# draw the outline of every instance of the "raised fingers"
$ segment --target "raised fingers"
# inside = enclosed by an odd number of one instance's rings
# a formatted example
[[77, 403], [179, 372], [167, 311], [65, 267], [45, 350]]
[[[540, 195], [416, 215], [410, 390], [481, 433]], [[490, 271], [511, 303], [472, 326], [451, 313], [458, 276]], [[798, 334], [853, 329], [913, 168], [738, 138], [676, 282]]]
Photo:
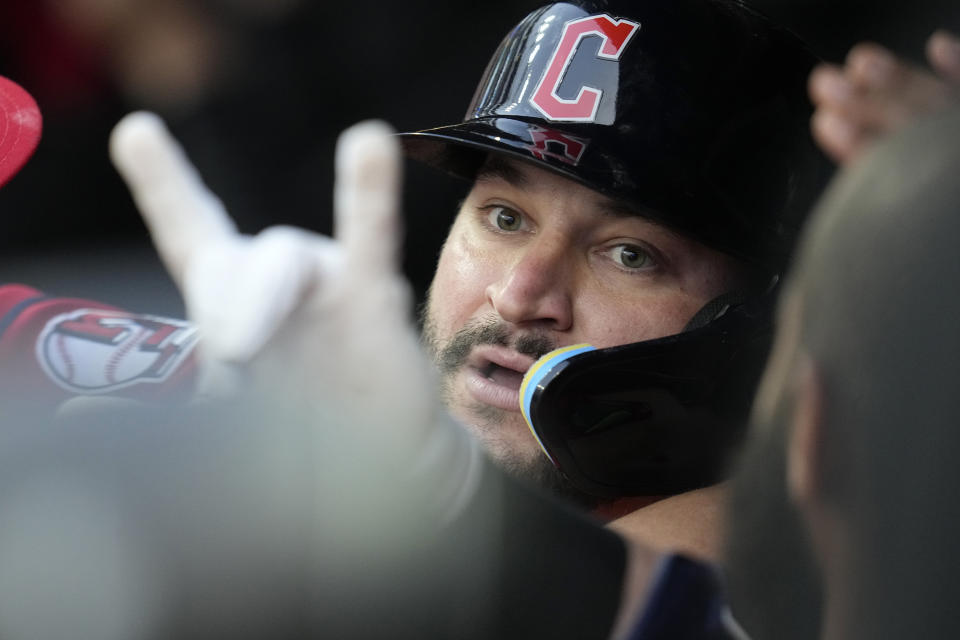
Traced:
[[863, 43], [854, 47], [848, 56], [844, 66], [819, 65], [810, 76], [809, 93], [817, 109], [812, 122], [813, 134], [825, 151], [840, 163], [848, 162], [876, 139], [901, 128], [918, 117], [934, 112], [948, 105], [953, 98], [953, 92], [949, 85], [929, 71], [900, 60], [881, 46], [871, 43]]
[[877, 125], [886, 128], [899, 126], [916, 117], [938, 110], [948, 103], [950, 88], [942, 79], [928, 70], [898, 59], [892, 53], [877, 45], [866, 43], [854, 47], [848, 56], [847, 75], [858, 89], [861, 97], [873, 107], [871, 115]]
[[867, 90], [875, 90], [891, 88], [903, 81], [907, 71], [906, 65], [901, 62], [890, 52], [882, 46], [870, 42], [866, 42], [855, 45], [848, 54], [845, 67], [846, 75], [855, 86]]
[[823, 64], [817, 67], [812, 73], [809, 80], [809, 93], [816, 107], [811, 126], [814, 137], [823, 150], [839, 163], [844, 163], [855, 157], [870, 140], [874, 130], [874, 124], [867, 124], [867, 120], [872, 121], [875, 117], [864, 118], [863, 110], [872, 108], [870, 104], [863, 105], [857, 90], [846, 76], [842, 68], [832, 65]]
[[840, 164], [848, 162], [858, 155], [870, 142], [873, 136], [872, 132], [862, 130], [848, 118], [838, 111], [821, 108], [815, 112], [811, 122], [811, 127], [814, 138], [827, 155]]
[[185, 269], [200, 248], [234, 234], [235, 227], [218, 198], [208, 190], [179, 145], [172, 137], [158, 116], [152, 113], [138, 112], [127, 115], [115, 126], [110, 139], [110, 156], [115, 166], [127, 184], [148, 228], [160, 256], [175, 282], [182, 288]]
[[957, 87], [960, 87], [960, 38], [944, 30], [938, 30], [929, 39], [926, 46], [927, 57], [931, 65], [940, 76]]
[[338, 142], [336, 155], [335, 214], [335, 235], [343, 250], [345, 265], [352, 277], [375, 278], [395, 275], [398, 271], [399, 252], [401, 241], [401, 226], [399, 218], [401, 170], [401, 154], [399, 145], [389, 125], [380, 121], [367, 121], [353, 126], [342, 133]]

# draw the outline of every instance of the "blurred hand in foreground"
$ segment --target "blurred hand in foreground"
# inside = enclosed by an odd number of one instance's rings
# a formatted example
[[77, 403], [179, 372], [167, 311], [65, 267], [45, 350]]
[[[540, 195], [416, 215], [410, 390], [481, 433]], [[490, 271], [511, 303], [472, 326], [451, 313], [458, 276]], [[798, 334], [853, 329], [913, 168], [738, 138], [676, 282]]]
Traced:
[[809, 92], [816, 109], [812, 122], [813, 136], [828, 155], [840, 164], [848, 164], [877, 139], [901, 128], [918, 118], [937, 112], [951, 105], [960, 103], [960, 40], [954, 35], [942, 30], [933, 34], [927, 42], [926, 53], [932, 71], [902, 61], [885, 48], [873, 43], [862, 43], [853, 48], [842, 66], [822, 64], [812, 72], [809, 83]]
[[339, 140], [336, 159], [335, 216], [335, 239], [290, 227], [271, 227], [254, 236], [239, 234], [221, 202], [211, 193], [158, 117], [144, 112], [129, 115], [116, 126], [110, 141], [111, 158], [130, 188], [162, 260], [183, 295], [189, 317], [202, 331], [201, 360], [211, 389], [223, 389], [223, 380], [242, 381], [244, 391], [268, 392], [316, 415], [319, 423], [373, 430], [384, 448], [401, 457], [421, 451], [437, 423], [446, 421], [431, 368], [410, 319], [411, 297], [409, 286], [398, 270], [401, 161], [400, 147], [387, 124], [370, 121], [347, 129]]

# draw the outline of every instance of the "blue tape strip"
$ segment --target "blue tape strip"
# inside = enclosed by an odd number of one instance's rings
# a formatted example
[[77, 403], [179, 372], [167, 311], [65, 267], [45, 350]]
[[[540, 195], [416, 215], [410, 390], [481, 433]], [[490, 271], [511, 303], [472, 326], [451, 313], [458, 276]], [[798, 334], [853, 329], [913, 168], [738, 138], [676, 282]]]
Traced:
[[532, 423], [530, 416], [530, 407], [534, 393], [542, 380], [559, 364], [577, 355], [597, 349], [589, 344], [581, 344], [564, 347], [551, 352], [540, 358], [530, 369], [526, 374], [520, 388], [520, 396], [521, 410], [528, 427], [543, 451], [549, 455]]

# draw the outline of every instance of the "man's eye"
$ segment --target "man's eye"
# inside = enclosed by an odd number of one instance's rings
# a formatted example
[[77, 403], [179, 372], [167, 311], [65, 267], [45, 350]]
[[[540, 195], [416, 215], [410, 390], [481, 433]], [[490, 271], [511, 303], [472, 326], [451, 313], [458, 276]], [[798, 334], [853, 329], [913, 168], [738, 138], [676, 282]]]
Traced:
[[517, 231], [523, 229], [523, 217], [517, 212], [501, 206], [497, 206], [490, 209], [488, 213], [490, 223], [499, 229], [505, 231]]
[[639, 269], [652, 266], [654, 262], [650, 253], [644, 249], [636, 245], [625, 244], [613, 247], [610, 254], [614, 261], [629, 269]]

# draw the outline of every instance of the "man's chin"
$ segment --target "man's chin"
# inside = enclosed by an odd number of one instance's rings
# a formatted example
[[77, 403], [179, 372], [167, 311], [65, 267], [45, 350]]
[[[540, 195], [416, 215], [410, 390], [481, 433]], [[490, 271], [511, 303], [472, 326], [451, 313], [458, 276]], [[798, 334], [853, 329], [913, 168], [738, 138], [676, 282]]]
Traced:
[[538, 458], [545, 457], [519, 411], [507, 411], [491, 406], [472, 403], [465, 408], [451, 409], [453, 413], [483, 445], [492, 459], [506, 469], [520, 469], [535, 464]]
[[547, 493], [586, 510], [592, 510], [598, 507], [605, 500], [597, 496], [585, 492], [574, 486], [564, 474], [560, 472], [543, 452], [538, 447], [531, 456], [509, 455], [498, 458], [494, 456], [495, 461], [511, 476], [517, 479], [521, 482], [529, 484]]
[[[469, 419], [460, 419], [483, 445], [491, 459], [511, 477], [587, 510], [595, 509], [604, 500], [576, 488], [552, 463], [539, 446], [519, 412], [510, 412], [490, 407], [484, 407], [470, 413]], [[481, 415], [487, 420], [480, 420]]]

